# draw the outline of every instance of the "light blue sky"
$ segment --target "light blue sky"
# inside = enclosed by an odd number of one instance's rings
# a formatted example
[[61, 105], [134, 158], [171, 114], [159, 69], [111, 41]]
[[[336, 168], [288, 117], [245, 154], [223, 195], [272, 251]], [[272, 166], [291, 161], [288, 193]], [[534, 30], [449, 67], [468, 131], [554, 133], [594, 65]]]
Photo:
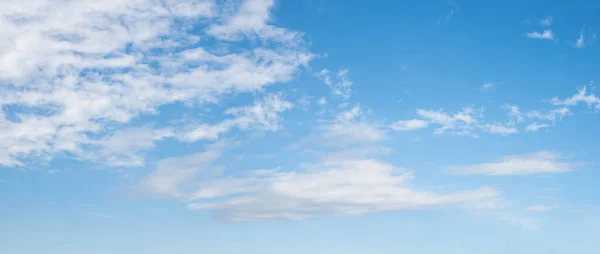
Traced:
[[600, 100], [596, 92], [600, 54], [597, 41], [600, 5], [599, 1], [434, 1], [246, 0], [234, 1], [157, 0], [37, 1], [1, 1], [0, 10], [0, 253], [150, 253], [294, 253], [596, 253], [600, 231], [600, 189], [598, 168]]

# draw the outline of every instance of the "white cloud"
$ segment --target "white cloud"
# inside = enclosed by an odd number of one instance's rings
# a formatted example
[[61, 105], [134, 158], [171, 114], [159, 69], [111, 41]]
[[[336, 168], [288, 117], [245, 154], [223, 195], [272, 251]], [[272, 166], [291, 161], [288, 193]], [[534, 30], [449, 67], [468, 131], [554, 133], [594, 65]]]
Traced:
[[488, 91], [493, 88], [494, 84], [492, 82], [489, 82], [485, 83], [478, 89], [483, 92]]
[[426, 110], [420, 109], [417, 110], [417, 114], [422, 117], [431, 124], [441, 125], [441, 127], [435, 130], [433, 134], [442, 134], [449, 130], [452, 134], [461, 135], [467, 135], [472, 134], [473, 125], [477, 122], [475, 115], [475, 111], [472, 107], [467, 107], [462, 109], [457, 113], [451, 114], [441, 111]]
[[389, 126], [392, 130], [397, 131], [407, 131], [425, 128], [429, 125], [426, 121], [418, 119], [412, 119], [410, 120], [401, 120], [397, 121], [391, 125]]
[[558, 208], [560, 206], [556, 205], [535, 205], [524, 208], [526, 211], [535, 212], [545, 212], [552, 211]]
[[592, 32], [589, 31], [586, 33], [584, 28], [582, 28], [580, 32], [580, 34], [578, 38], [573, 45], [576, 48], [584, 48], [593, 44], [596, 40], [596, 34]]
[[460, 5], [453, 1], [449, 0], [447, 0], [446, 3], [449, 9], [447, 14], [440, 16], [436, 22], [437, 25], [441, 24], [442, 21], [449, 22], [452, 17], [460, 11]]
[[175, 198], [190, 198], [190, 193], [195, 186], [198, 175], [203, 172], [213, 172], [216, 167], [212, 164], [221, 157], [226, 146], [225, 141], [220, 141], [206, 146], [205, 151], [194, 154], [184, 156], [167, 158], [159, 161], [156, 170], [143, 179], [135, 186], [135, 190], [145, 194], [149, 194], [156, 197]]
[[514, 122], [518, 123], [523, 122], [524, 119], [523, 114], [517, 106], [511, 105], [506, 105], [503, 107], [509, 110], [509, 111], [508, 115], [511, 120], [510, 121], [514, 123]]
[[[174, 135], [174, 133], [169, 129], [155, 130], [148, 127], [134, 127], [117, 131], [111, 135], [99, 140], [89, 140], [88, 144], [92, 146], [86, 150], [81, 151], [81, 157], [102, 163], [109, 166], [123, 167], [144, 166], [144, 157], [142, 152], [154, 148], [155, 142]], [[97, 150], [94, 146], [98, 146]]]
[[220, 134], [228, 131], [232, 128], [236, 127], [243, 130], [251, 128], [262, 130], [275, 131], [280, 129], [282, 120], [279, 113], [290, 109], [294, 106], [289, 102], [283, 99], [281, 94], [267, 94], [263, 99], [255, 101], [253, 105], [240, 108], [233, 108], [229, 109], [224, 113], [232, 115], [236, 118], [225, 120], [215, 125], [203, 124], [191, 128], [183, 134], [181, 138], [186, 141], [209, 140], [216, 140]]
[[480, 175], [525, 175], [551, 173], [559, 173], [568, 172], [574, 170], [577, 165], [577, 163], [558, 161], [561, 157], [560, 153], [545, 151], [541, 151], [535, 153], [507, 156], [500, 160], [495, 162], [458, 166], [453, 166], [447, 167], [448, 170], [457, 174]]
[[410, 210], [433, 209], [441, 206], [464, 203], [479, 202], [499, 196], [496, 191], [488, 187], [462, 192], [439, 193], [420, 191], [410, 188], [408, 182], [412, 177], [411, 172], [374, 159], [356, 159], [346, 158], [342, 160], [328, 160], [314, 165], [307, 171], [274, 172], [260, 178], [223, 179], [201, 187], [196, 196], [200, 198], [199, 202], [188, 206], [194, 210], [207, 210], [215, 212], [219, 219], [227, 221], [260, 221], [283, 220], [300, 220], [322, 215], [356, 215], [377, 212]]
[[499, 134], [505, 135], [518, 133], [518, 129], [516, 127], [512, 126], [507, 126], [502, 124], [496, 123], [492, 123], [494, 124], [486, 124], [479, 126], [480, 128], [486, 132], [490, 133]]
[[351, 143], [363, 143], [376, 142], [386, 138], [386, 133], [378, 125], [362, 122], [354, 122], [350, 123], [337, 123], [321, 126], [322, 137], [330, 143], [336, 143], [340, 145]]
[[[576, 94], [568, 98], [563, 99], [553, 98], [551, 102], [555, 105], [568, 106], [575, 106], [579, 104], [579, 103], [583, 103], [587, 104], [589, 108], [593, 108], [596, 110], [600, 110], [600, 99], [596, 95], [589, 93], [588, 95], [588, 90], [587, 86], [583, 86]], [[592, 84], [590, 82], [590, 87]]]
[[497, 197], [499, 198], [492, 199], [485, 202], [481, 202], [470, 204], [469, 211], [477, 215], [491, 217], [499, 219], [513, 225], [521, 227], [525, 229], [536, 229], [540, 226], [538, 222], [531, 218], [522, 215], [521, 211], [513, 209], [511, 203], [501, 197]]
[[349, 110], [339, 113], [334, 121], [328, 124], [322, 125], [320, 127], [319, 142], [323, 142], [331, 144], [343, 145], [353, 143], [371, 143], [383, 140], [387, 137], [386, 131], [377, 123], [367, 121], [363, 116], [363, 112], [360, 106], [355, 106]]
[[89, 215], [100, 218], [104, 219], [108, 219], [113, 220], [119, 219], [118, 217], [108, 214], [93, 212], [91, 213], [89, 213]]
[[317, 102], [319, 105], [323, 105], [327, 104], [327, 99], [326, 101], [325, 97], [321, 97]]
[[293, 42], [298, 43], [298, 37], [303, 35], [298, 32], [276, 27], [272, 25], [267, 24], [271, 16], [270, 11], [274, 3], [274, 0], [245, 0], [234, 13], [225, 13], [221, 24], [214, 24], [208, 28], [207, 33], [223, 40], [239, 40], [244, 36], [252, 37], [256, 36], [260, 38], [274, 39], [286, 43]]
[[535, 132], [539, 130], [539, 129], [551, 127], [547, 124], [540, 124], [536, 122], [534, 122], [532, 123], [527, 125], [525, 129], [529, 132]]
[[552, 17], [546, 17], [546, 18], [539, 20], [539, 23], [544, 26], [548, 26], [552, 25]]
[[527, 117], [537, 119], [552, 121], [560, 120], [564, 117], [568, 115], [570, 112], [568, 108], [562, 107], [564, 108], [559, 108], [546, 112], [541, 112], [536, 110], [530, 111], [527, 113]]
[[527, 37], [535, 39], [547, 40], [551, 40], [554, 39], [554, 34], [551, 29], [547, 29], [542, 32], [528, 32], [526, 35]]
[[[368, 146], [361, 146], [355, 149], [347, 149], [331, 152], [315, 153], [317, 159], [305, 163], [301, 163], [295, 168], [285, 170], [279, 167], [274, 169], [247, 171], [234, 177], [214, 174], [217, 162], [222, 156], [227, 143], [220, 141], [206, 147], [205, 151], [191, 155], [164, 159], [159, 162], [156, 170], [140, 181], [135, 189], [147, 195], [158, 197], [173, 198], [192, 203], [189, 209], [212, 211], [220, 220], [236, 222], [242, 221], [298, 220], [327, 215], [355, 215], [378, 212], [431, 209], [454, 205], [486, 202], [499, 196], [498, 192], [488, 187], [462, 191], [440, 193], [415, 189], [410, 182], [414, 177], [411, 170], [394, 166], [376, 158], [389, 154], [392, 150], [386, 147]], [[338, 116], [343, 119], [355, 119], [359, 114], [355, 109]]]
[[332, 91], [335, 95], [340, 96], [345, 99], [347, 99], [351, 96], [352, 90], [351, 88], [352, 84], [348, 77], [348, 70], [346, 69], [339, 71], [336, 75], [332, 76], [329, 70], [323, 69], [316, 75], [324, 81], [326, 85], [330, 87]]
[[584, 35], [582, 30], [580, 33], [580, 35], [576, 42], [575, 47], [579, 48], [583, 48], [585, 47], [584, 40]]
[[[35, 1], [0, 1], [0, 8], [0, 89], [0, 108], [7, 106], [26, 110], [16, 112], [17, 120], [8, 120], [6, 114], [0, 114], [0, 166], [23, 166], [35, 159], [49, 160], [59, 153], [81, 154], [81, 149], [90, 142], [90, 137], [110, 137], [117, 126], [125, 126], [141, 115], [159, 114], [160, 106], [180, 102], [196, 105], [217, 102], [223, 94], [260, 91], [267, 85], [288, 81], [313, 58], [305, 47], [300, 33], [279, 28], [267, 24], [272, 1], [245, 1], [230, 10], [211, 1], [173, 0], [158, 1], [146, 0], [120, 0], [60, 1], [39, 0]], [[200, 40], [214, 36], [219, 40], [243, 39], [242, 33], [258, 39], [253, 43], [241, 43], [239, 47], [218, 51], [216, 47], [201, 46]], [[201, 32], [204, 23], [207, 33]], [[191, 24], [200, 25], [191, 30]]]

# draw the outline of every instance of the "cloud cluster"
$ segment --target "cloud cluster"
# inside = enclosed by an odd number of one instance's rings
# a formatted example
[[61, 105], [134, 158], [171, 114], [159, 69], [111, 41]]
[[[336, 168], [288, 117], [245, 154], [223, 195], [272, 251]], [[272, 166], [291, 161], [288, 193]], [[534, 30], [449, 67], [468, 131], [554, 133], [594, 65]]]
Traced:
[[[8, 0], [0, 3], [0, 124], [0, 166], [23, 166], [33, 159], [50, 160], [58, 153], [66, 153], [85, 158], [85, 146], [98, 144], [99, 140], [116, 135], [114, 126], [125, 126], [143, 114], [160, 114], [159, 106], [181, 102], [197, 105], [215, 102], [224, 94], [259, 91], [268, 85], [290, 80], [297, 71], [311, 60], [312, 56], [305, 47], [300, 33], [268, 24], [272, 1], [256, 0], [245, 1], [239, 5], [220, 6], [215, 1], [165, 0], [51, 1], [47, 0], [21, 1]], [[247, 47], [229, 47], [225, 42], [234, 40], [252, 40], [257, 43], [246, 43]], [[129, 155], [126, 164], [140, 165], [140, 159]], [[249, 112], [230, 112], [241, 116]], [[271, 120], [272, 115], [266, 115], [264, 120]], [[245, 123], [237, 122], [238, 127]]]
[[554, 96], [550, 101], [555, 108], [547, 110], [536, 110], [522, 111], [517, 105], [505, 105], [501, 107], [508, 110], [508, 121], [503, 122], [493, 121], [492, 122], [481, 119], [482, 111], [477, 111], [472, 107], [466, 107], [455, 113], [447, 112], [440, 110], [433, 110], [417, 109], [417, 114], [421, 119], [400, 120], [388, 126], [391, 130], [398, 131], [408, 131], [426, 128], [430, 126], [439, 125], [440, 127], [434, 130], [434, 134], [441, 134], [448, 133], [456, 135], [464, 135], [474, 137], [479, 137], [478, 131], [494, 134], [507, 135], [519, 133], [519, 129], [523, 127], [526, 132], [535, 132], [541, 129], [551, 127], [564, 118], [573, 114], [571, 108], [580, 104], [584, 104], [596, 111], [600, 111], [600, 98], [591, 92], [589, 87], [593, 87], [593, 82], [578, 89], [577, 93], [569, 97], [562, 99]]
[[[572, 106], [576, 106], [581, 103], [582, 104], [586, 104], [589, 108], [593, 108], [595, 110], [600, 110], [600, 99], [594, 94], [590, 93], [587, 86], [583, 86], [582, 88], [578, 89], [577, 93], [570, 97], [564, 99], [560, 99], [556, 97], [551, 100], [554, 105], [561, 106], [565, 106], [569, 107]], [[589, 86], [593, 86], [593, 83], [590, 83]]]
[[[549, 28], [552, 25], [553, 21], [552, 17], [547, 17], [542, 19], [538, 20], [538, 24], [542, 26], [542, 27], [546, 27], [543, 31], [539, 32], [540, 31], [527, 32], [525, 35], [529, 38], [543, 40], [553, 40], [555, 39], [555, 35], [553, 31]], [[528, 19], [526, 23], [530, 23], [532, 22]]]

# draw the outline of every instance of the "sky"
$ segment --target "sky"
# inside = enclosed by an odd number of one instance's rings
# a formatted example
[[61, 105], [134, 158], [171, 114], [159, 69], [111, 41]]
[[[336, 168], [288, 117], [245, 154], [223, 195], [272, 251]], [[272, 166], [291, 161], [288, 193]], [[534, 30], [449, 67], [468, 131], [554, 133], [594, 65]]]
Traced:
[[410, 253], [421, 254], [446, 253], [595, 253], [600, 247], [596, 238], [600, 233], [600, 137], [599, 48], [600, 1], [478, 1], [424, 0], [388, 1], [296, 0], [0, 0], [0, 253], [94, 254], [289, 253]]

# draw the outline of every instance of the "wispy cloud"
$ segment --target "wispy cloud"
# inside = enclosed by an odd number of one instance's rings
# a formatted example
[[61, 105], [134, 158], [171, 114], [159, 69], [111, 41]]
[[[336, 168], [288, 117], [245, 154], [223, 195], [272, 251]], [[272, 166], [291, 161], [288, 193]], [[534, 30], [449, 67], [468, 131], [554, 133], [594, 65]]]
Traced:
[[403, 120], [397, 121], [391, 125], [389, 126], [392, 130], [397, 131], [407, 131], [425, 128], [428, 126], [428, 122], [418, 119], [413, 119], [409, 120]]
[[439, 17], [437, 21], [436, 22], [437, 25], [441, 24], [444, 20], [446, 22], [450, 21], [450, 19], [460, 11], [460, 5], [455, 2], [450, 0], [446, 0], [446, 4], [449, 9], [447, 13], [444, 15]]
[[518, 133], [518, 129], [516, 127], [512, 126], [508, 126], [503, 124], [497, 123], [493, 123], [491, 124], [486, 124], [479, 126], [480, 128], [486, 132], [491, 133], [505, 135], [513, 134]]
[[114, 220], [118, 219], [120, 218], [109, 214], [108, 214], [93, 212], [88, 214], [90, 215], [98, 218]]
[[321, 97], [317, 102], [319, 105], [323, 105], [327, 104], [327, 101], [325, 97]]
[[527, 112], [526, 116], [529, 118], [545, 120], [552, 121], [560, 120], [571, 113], [569, 109], [565, 107], [561, 107], [561, 108], [554, 109], [549, 111], [543, 112], [536, 110], [534, 110]]
[[585, 29], [583, 27], [580, 31], [580, 34], [578, 38], [573, 45], [576, 48], [584, 48], [593, 44], [596, 40], [596, 34], [591, 31], [587, 30], [587, 34]]
[[483, 92], [491, 90], [494, 86], [495, 85], [491, 82], [488, 82], [484, 83], [484, 84], [480, 86], [479, 90]]
[[334, 75], [332, 75], [330, 71], [326, 69], [322, 69], [317, 75], [319, 77], [323, 80], [326, 85], [330, 87], [332, 91], [335, 95], [340, 96], [345, 99], [350, 98], [352, 91], [352, 81], [349, 80], [348, 75], [348, 69], [341, 70]]
[[547, 151], [541, 151], [535, 153], [507, 156], [498, 161], [485, 163], [457, 166], [450, 166], [445, 168], [450, 171], [457, 174], [476, 175], [528, 175], [535, 174], [562, 173], [572, 171], [578, 166], [578, 163], [570, 162], [564, 162], [560, 161], [561, 157], [562, 157], [560, 153]]
[[553, 40], [555, 36], [552, 30], [548, 29], [547, 29], [542, 32], [536, 32], [538, 31], [532, 32], [530, 32], [526, 33], [526, 36], [533, 39], [548, 40]]
[[187, 132], [186, 130], [180, 138], [187, 141], [208, 140], [217, 140], [222, 133], [226, 132], [235, 127], [243, 130], [252, 129], [275, 131], [280, 129], [282, 120], [280, 113], [288, 110], [294, 107], [292, 103], [284, 99], [282, 94], [267, 94], [261, 99], [255, 101], [253, 105], [242, 107], [230, 108], [224, 112], [235, 117], [232, 119], [228, 119], [214, 125], [206, 124], [201, 124], [197, 126], [189, 126]]
[[584, 39], [584, 35], [582, 30], [580, 33], [580, 35], [575, 44], [575, 47], [580, 48], [584, 48], [585, 46]]
[[519, 123], [524, 121], [524, 115], [517, 106], [513, 105], [507, 105], [509, 104], [505, 105], [502, 107], [509, 110], [508, 115], [510, 119], [510, 121], [515, 123]]
[[474, 125], [477, 121], [475, 117], [475, 110], [470, 107], [465, 107], [458, 112], [453, 114], [440, 111], [418, 109], [417, 114], [426, 120], [430, 124], [440, 125], [442, 126], [434, 130], [434, 134], [442, 134], [448, 131], [454, 134], [459, 135], [471, 135]]
[[588, 87], [592, 87], [594, 83], [591, 83], [587, 86], [583, 86], [582, 88], [578, 89], [577, 93], [570, 97], [564, 99], [560, 99], [556, 97], [551, 100], [554, 105], [561, 106], [575, 106], [581, 103], [586, 104], [590, 108], [592, 108], [596, 110], [600, 110], [600, 99], [593, 93], [589, 92]]
[[539, 24], [543, 26], [551, 26], [552, 24], [552, 17], [547, 17], [543, 19], [541, 19], [539, 20]]
[[526, 211], [535, 212], [545, 212], [552, 211], [558, 208], [560, 206], [556, 205], [533, 205], [525, 208]]
[[206, 146], [203, 152], [182, 156], [168, 158], [158, 161], [156, 170], [151, 173], [140, 181], [134, 188], [133, 192], [145, 195], [150, 195], [155, 197], [168, 198], [174, 198], [185, 199], [190, 198], [190, 190], [190, 185], [198, 181], [197, 177], [202, 173], [214, 171], [218, 167], [214, 165], [214, 162], [221, 157], [226, 147], [226, 141], [220, 141]]
[[543, 128], [547, 128], [551, 126], [547, 124], [542, 124], [535, 122], [534, 123], [528, 124], [525, 129], [526, 131], [531, 132], [535, 132]]
[[387, 137], [387, 131], [378, 123], [365, 119], [362, 109], [358, 104], [350, 109], [339, 113], [333, 121], [319, 126], [319, 132], [315, 138], [320, 142], [330, 144], [343, 145], [359, 143], [371, 143], [381, 141]]

